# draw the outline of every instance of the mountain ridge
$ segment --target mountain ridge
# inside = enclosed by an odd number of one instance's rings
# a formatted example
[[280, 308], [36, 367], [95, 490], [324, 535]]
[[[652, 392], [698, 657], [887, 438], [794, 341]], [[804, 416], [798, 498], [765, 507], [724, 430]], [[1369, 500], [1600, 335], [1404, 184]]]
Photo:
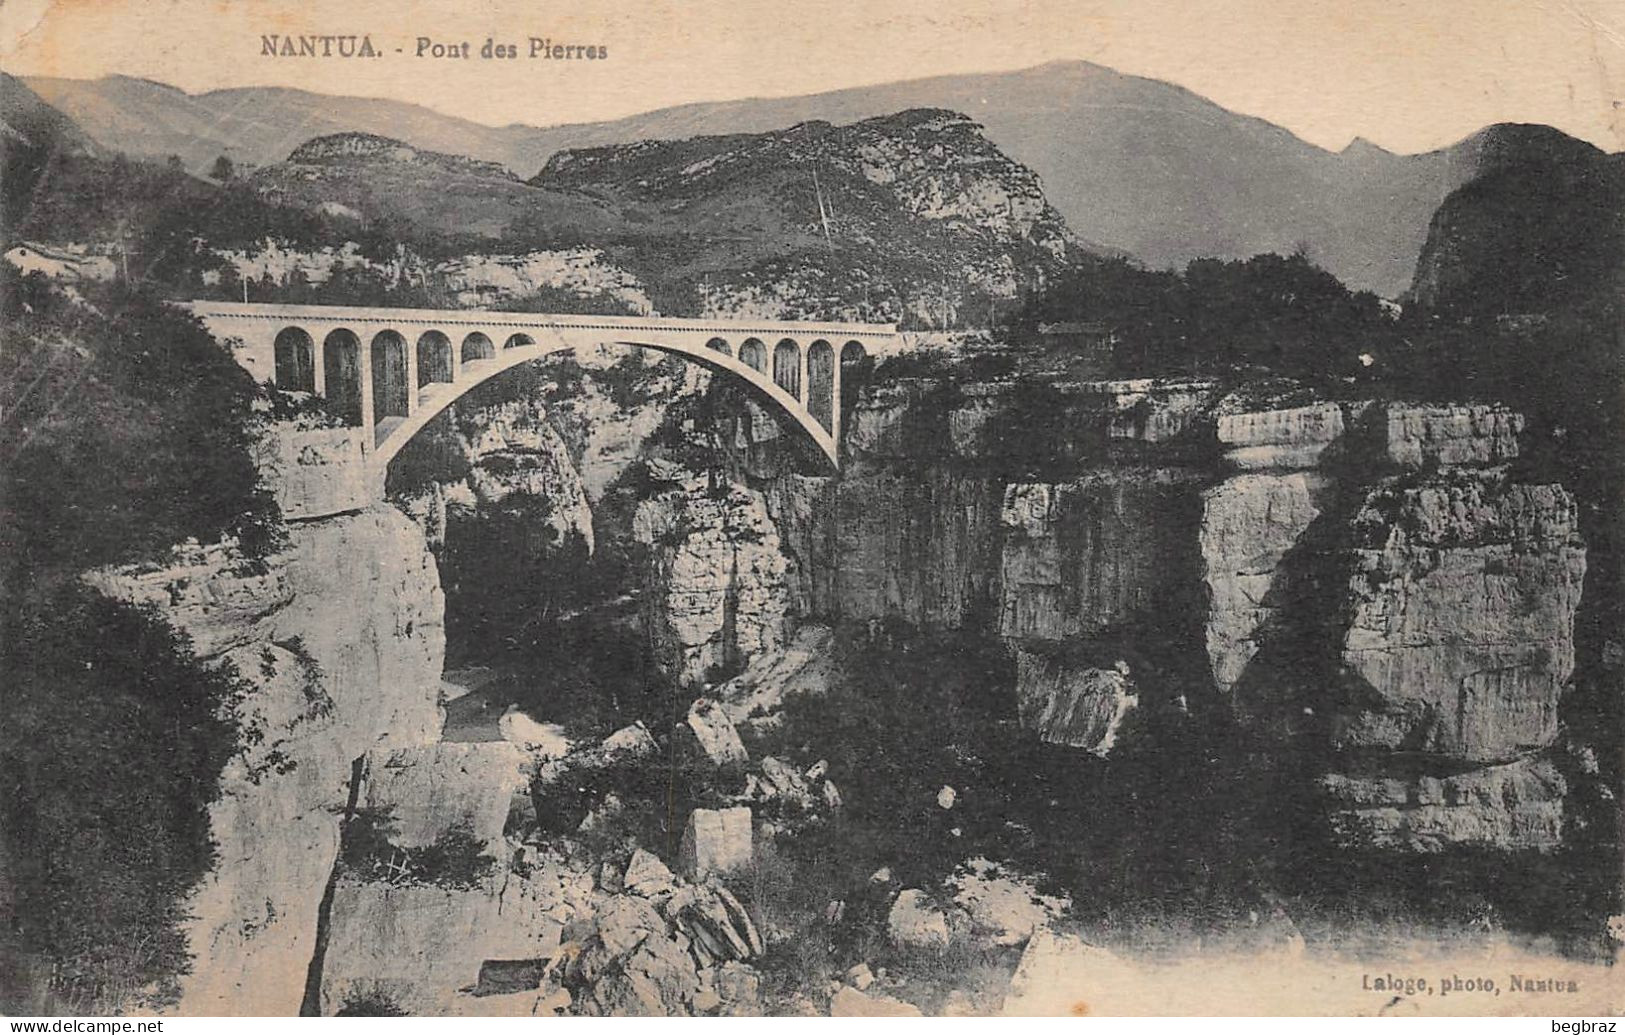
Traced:
[[234, 88], [192, 96], [146, 80], [36, 80], [38, 90], [104, 144], [147, 155], [179, 153], [189, 168], [205, 171], [220, 152], [250, 166], [280, 161], [309, 138], [349, 130], [378, 133], [420, 148], [502, 163], [521, 177], [531, 176], [559, 151], [656, 139], [771, 131], [816, 119], [839, 125], [914, 108], [943, 108], [967, 113], [1005, 153], [1040, 175], [1046, 194], [1079, 237], [1157, 267], [1177, 266], [1200, 256], [1237, 257], [1301, 247], [1351, 285], [1393, 296], [1407, 288], [1434, 207], [1466, 177], [1454, 175], [1446, 151], [1409, 157], [1371, 148], [1333, 154], [1264, 119], [1232, 112], [1181, 86], [1124, 74], [1086, 62], [1054, 62], [1014, 72], [936, 77], [790, 97], [698, 102], [600, 123], [489, 127], [398, 101], [329, 97], [288, 88]]
[[280, 163], [309, 139], [352, 130], [389, 137], [416, 148], [502, 164], [520, 178], [532, 177], [558, 152], [641, 141], [770, 132], [815, 120], [840, 125], [916, 108], [941, 108], [966, 113], [1006, 155], [1038, 174], [1046, 195], [1077, 236], [1098, 251], [1130, 255], [1152, 268], [1177, 268], [1197, 257], [1241, 258], [1260, 253], [1301, 251], [1351, 286], [1394, 298], [1409, 290], [1435, 209], [1494, 158], [1491, 126], [1435, 151], [1400, 155], [1357, 137], [1337, 153], [1305, 141], [1284, 127], [1216, 105], [1190, 89], [1080, 61], [1059, 61], [1011, 72], [947, 75], [798, 96], [691, 103], [604, 122], [490, 127], [396, 100], [332, 97], [288, 87], [237, 87], [193, 95], [153, 80], [122, 76], [98, 80], [33, 79], [37, 91], [106, 147], [141, 155], [179, 154], [187, 167], [202, 174], [222, 152], [245, 168]]

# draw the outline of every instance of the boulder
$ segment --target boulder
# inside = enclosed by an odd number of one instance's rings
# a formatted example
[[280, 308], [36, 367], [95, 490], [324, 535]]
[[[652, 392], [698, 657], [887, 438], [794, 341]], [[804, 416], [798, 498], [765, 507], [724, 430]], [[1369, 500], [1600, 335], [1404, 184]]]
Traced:
[[679, 853], [679, 871], [690, 879], [699, 880], [709, 875], [735, 873], [749, 868], [754, 860], [752, 814], [751, 808], [740, 806], [718, 810], [696, 809], [691, 813], [682, 838]]
[[748, 759], [748, 754], [734, 726], [723, 707], [716, 700], [701, 698], [693, 702], [686, 719], [685, 730], [700, 755], [719, 767], [744, 764]]
[[653, 897], [675, 890], [675, 876], [657, 856], [640, 848], [635, 851], [626, 869], [622, 883], [627, 891], [647, 897]]
[[1032, 881], [984, 858], [976, 858], [963, 865], [944, 883], [954, 894], [954, 900], [969, 916], [974, 936], [997, 946], [1015, 946], [1027, 941], [1035, 930], [1054, 921], [1071, 905], [1067, 899], [1040, 894]]
[[831, 1000], [829, 1013], [830, 1017], [918, 1017], [923, 1016], [918, 1008], [908, 1003], [883, 996], [867, 994], [847, 985], [838, 990]]
[[846, 982], [860, 991], [865, 991], [874, 983], [875, 978], [867, 963], [859, 963], [848, 970], [845, 974]]
[[511, 705], [498, 720], [498, 729], [502, 739], [528, 752], [533, 756], [547, 759], [562, 758], [569, 753], [571, 745], [564, 733], [563, 727], [552, 723], [540, 723], [526, 715], [517, 705]]
[[906, 889], [899, 893], [888, 915], [888, 932], [892, 943], [900, 949], [930, 951], [942, 951], [948, 947], [951, 937], [947, 915], [932, 903], [923, 891], [918, 889]]
[[763, 942], [747, 911], [734, 895], [713, 879], [704, 884], [680, 888], [664, 905], [664, 910], [676, 930], [688, 938], [697, 963], [702, 966], [729, 960], [744, 961], [759, 955], [763, 952]]
[[843, 799], [836, 785], [828, 780], [824, 780], [821, 793], [826, 806], [832, 809], [839, 809], [843, 804]]
[[650, 757], [658, 752], [658, 745], [643, 723], [639, 722], [616, 731], [605, 739], [600, 746], [600, 751], [606, 761], [612, 762]]

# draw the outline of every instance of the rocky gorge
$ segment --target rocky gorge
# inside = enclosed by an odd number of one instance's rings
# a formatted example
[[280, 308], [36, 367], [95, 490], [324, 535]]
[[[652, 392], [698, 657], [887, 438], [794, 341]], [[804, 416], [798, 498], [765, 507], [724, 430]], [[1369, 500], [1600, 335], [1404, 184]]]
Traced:
[[[252, 384], [201, 327], [154, 298], [132, 307], [106, 284], [7, 280], [42, 383], [95, 360], [97, 404], [31, 455], [36, 522], [0, 526], [78, 592], [170, 631], [187, 707], [219, 706], [205, 733], [111, 720], [172, 714], [119, 653], [86, 678], [103, 610], [74, 610], [76, 640], [47, 638], [57, 613], [30, 598], [34, 635], [68, 661], [33, 674], [28, 721], [73, 743], [114, 726], [139, 773], [175, 775], [172, 800], [134, 801], [188, 837], [186, 880], [143, 921], [185, 936], [152, 970], [179, 982], [139, 1001], [186, 1013], [507, 1015], [1013, 1014], [1131, 1002], [1124, 989], [1171, 959], [1272, 974], [1290, 965], [1339, 1003], [1338, 966], [1444, 948], [1596, 972], [1617, 952], [1618, 600], [1606, 419], [1573, 388], [1590, 352], [1564, 353], [1555, 399], [1498, 382], [1546, 317], [1504, 314], [1444, 329], [1346, 289], [1299, 254], [1150, 272], [1076, 241], [1033, 176], [957, 113], [927, 107], [855, 123], [561, 152], [528, 182], [496, 166], [351, 132], [321, 138], [185, 210], [163, 212], [148, 246], [174, 297], [683, 315], [719, 319], [880, 319], [907, 324], [901, 354], [842, 363], [838, 470], [738, 387], [695, 367], [619, 345], [521, 366], [460, 396], [398, 454], [381, 497], [366, 465], [373, 437], [305, 393]], [[89, 831], [90, 877], [116, 887], [135, 837], [108, 849], [72, 778], [27, 785], [28, 765], [10, 766], [58, 828]], [[1440, 266], [1471, 250], [1477, 216], [1457, 213]], [[38, 490], [92, 455], [109, 458], [87, 485]], [[86, 529], [87, 551], [58, 551], [62, 523]], [[1446, 368], [1442, 379], [1406, 378], [1408, 361]], [[1490, 356], [1462, 386], [1448, 366]]]
[[[1058, 752], [1081, 792], [1113, 767], [1160, 765], [1201, 726], [1236, 730], [1253, 751], [1299, 759], [1288, 771], [1327, 845], [1397, 858], [1466, 850], [1512, 855], [1563, 851], [1587, 745], [1561, 722], [1587, 557], [1571, 495], [1519, 468], [1523, 420], [1505, 408], [1317, 399], [1296, 385], [1154, 380], [1050, 385], [1064, 436], [1034, 438], [1031, 386], [902, 380], [865, 391], [849, 426], [850, 465], [836, 477], [795, 469], [774, 431], [734, 440], [741, 480], [714, 485], [643, 438], [590, 493], [547, 408], [499, 401], [461, 416], [466, 472], [452, 493], [435, 481], [405, 501], [417, 520], [355, 492], [353, 433], [315, 430], [270, 435], [261, 461], [291, 523], [287, 547], [259, 566], [217, 549], [179, 550], [170, 563], [94, 573], [103, 593], [158, 607], [209, 662], [235, 666], [256, 688], [243, 707], [261, 734], [232, 766], [211, 817], [220, 863], [192, 900], [195, 962], [184, 1010], [661, 1013], [998, 1009], [998, 996], [924, 985], [907, 961], [974, 945], [1007, 972], [1033, 932], [1079, 914], [1079, 888], [1022, 884], [1036, 854], [975, 828], [998, 801], [983, 763], [945, 762], [936, 798], [908, 805], [937, 847], [830, 899], [828, 925], [869, 909], [900, 956], [883, 979], [836, 975], [834, 999], [774, 973], [807, 917], [789, 918], [761, 891], [760, 875], [823, 837], [874, 786], [839, 753], [808, 714], [848, 707], [854, 668], [950, 638], [987, 644], [982, 720], [1008, 750]], [[670, 725], [658, 700], [622, 707], [623, 727], [591, 726], [534, 697], [509, 706], [446, 671], [442, 579], [432, 548], [446, 510], [515, 492], [548, 497], [561, 528], [610, 534], [632, 558], [637, 630], [669, 696], [702, 695]], [[684, 807], [657, 810], [649, 784], [675, 773]], [[643, 470], [630, 502], [603, 488]]]

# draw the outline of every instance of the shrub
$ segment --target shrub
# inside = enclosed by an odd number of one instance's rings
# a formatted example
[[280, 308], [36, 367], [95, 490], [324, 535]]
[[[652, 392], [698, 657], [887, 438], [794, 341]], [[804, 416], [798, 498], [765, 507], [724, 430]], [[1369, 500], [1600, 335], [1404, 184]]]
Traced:
[[0, 752], [4, 830], [14, 846], [9, 871], [16, 895], [12, 933], [24, 955], [50, 962], [52, 992], [69, 1001], [113, 1010], [125, 994], [167, 997], [190, 965], [182, 924], [186, 895], [215, 863], [206, 805], [218, 796], [220, 771], [238, 748], [238, 728], [230, 715], [245, 689], [233, 671], [202, 668], [185, 639], [149, 615], [70, 581], [35, 605], [7, 596], [0, 638], [0, 671], [7, 673]]
[[74, 303], [36, 282], [26, 284], [7, 266], [0, 269], [0, 399], [5, 402], [6, 422], [0, 430], [0, 536], [7, 562], [0, 580], [11, 591], [48, 571], [75, 572], [88, 567], [150, 557], [189, 537], [208, 543], [235, 534], [250, 552], [262, 552], [275, 542], [279, 516], [273, 499], [261, 487], [251, 457], [253, 406], [259, 392], [251, 378], [197, 321], [142, 292], [111, 288], [92, 308]]
[[394, 824], [388, 809], [363, 808], [355, 811], [345, 823], [340, 852], [340, 864], [359, 879], [397, 884], [429, 884], [450, 889], [464, 890], [475, 887], [493, 871], [496, 859], [484, 851], [484, 843], [465, 822], [441, 833], [430, 845], [403, 847], [393, 843]]

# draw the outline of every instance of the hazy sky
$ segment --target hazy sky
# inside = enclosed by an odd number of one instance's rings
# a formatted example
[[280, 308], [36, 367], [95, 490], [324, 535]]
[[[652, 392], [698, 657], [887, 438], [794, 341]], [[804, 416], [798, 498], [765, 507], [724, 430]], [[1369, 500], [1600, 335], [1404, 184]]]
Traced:
[[[397, 98], [489, 124], [596, 121], [686, 102], [807, 93], [937, 74], [1017, 69], [1059, 59], [1081, 59], [1180, 84], [1229, 108], [1275, 121], [1314, 143], [1336, 149], [1358, 134], [1400, 152], [1436, 148], [1495, 121], [1545, 122], [1611, 150], [1625, 149], [1625, 0], [1031, 0], [871, 0], [867, 3], [668, 0], [460, 0], [0, 0], [0, 66], [12, 73], [90, 77], [116, 73], [149, 77], [195, 92], [232, 85], [287, 85], [329, 93]], [[262, 57], [262, 33], [368, 34], [385, 55], [376, 59]], [[529, 36], [609, 48], [606, 60], [531, 60], [525, 53]], [[417, 36], [473, 44], [469, 60], [412, 57]], [[476, 52], [488, 37], [521, 46], [517, 60], [481, 60]]]

